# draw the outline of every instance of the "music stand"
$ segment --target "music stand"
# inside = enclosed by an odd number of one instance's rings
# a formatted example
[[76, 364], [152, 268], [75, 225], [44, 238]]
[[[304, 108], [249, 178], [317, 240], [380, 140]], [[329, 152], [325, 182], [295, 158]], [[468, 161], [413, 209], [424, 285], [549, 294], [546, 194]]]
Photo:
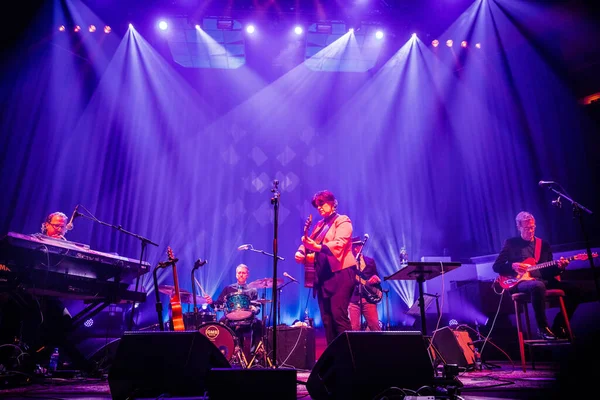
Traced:
[[391, 275], [383, 278], [385, 281], [390, 280], [416, 280], [418, 284], [419, 296], [419, 304], [421, 319], [421, 328], [423, 336], [427, 336], [425, 312], [425, 304], [423, 288], [423, 282], [434, 278], [442, 274], [457, 268], [462, 265], [460, 262], [424, 262], [408, 261], [407, 265]]

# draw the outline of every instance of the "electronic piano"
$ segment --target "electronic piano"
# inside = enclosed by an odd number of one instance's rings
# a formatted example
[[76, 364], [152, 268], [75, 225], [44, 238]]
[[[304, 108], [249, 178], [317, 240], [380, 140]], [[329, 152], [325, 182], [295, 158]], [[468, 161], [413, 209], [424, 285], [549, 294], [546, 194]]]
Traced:
[[0, 290], [6, 291], [18, 288], [26, 290], [32, 294], [36, 294], [85, 300], [89, 303], [103, 303], [107, 304], [128, 301], [142, 302], [146, 300], [146, 293], [127, 290], [133, 280], [150, 271], [149, 263], [113, 254], [90, 249], [89, 245], [57, 239], [40, 234], [31, 235], [9, 232], [0, 239]]

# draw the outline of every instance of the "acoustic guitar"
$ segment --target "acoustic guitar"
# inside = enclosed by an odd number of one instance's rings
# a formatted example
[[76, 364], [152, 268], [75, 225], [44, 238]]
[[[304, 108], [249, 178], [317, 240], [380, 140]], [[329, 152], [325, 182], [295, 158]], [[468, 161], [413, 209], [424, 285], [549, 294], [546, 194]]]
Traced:
[[171, 247], [168, 247], [167, 252], [168, 257], [173, 269], [174, 293], [170, 300], [172, 319], [173, 331], [185, 331], [185, 327], [183, 317], [180, 294], [176, 263], [178, 260], [174, 256]]
[[[312, 288], [314, 286], [315, 272], [316, 274], [315, 265], [315, 253], [311, 251], [305, 249], [304, 270], [304, 287], [308, 288]], [[312, 215], [309, 215], [305, 223], [304, 230], [304, 238], [307, 238], [312, 222]]]
[[[519, 273], [515, 276], [504, 276], [500, 275], [495, 279], [502, 289], [509, 289], [515, 286], [520, 282], [526, 280], [533, 280], [534, 278], [530, 276], [530, 271], [537, 270], [557, 265], [559, 260], [554, 260], [538, 264], [537, 265], [534, 258], [529, 258], [521, 262], [530, 266], [523, 273]], [[581, 253], [565, 259], [569, 261], [576, 260], [587, 260], [588, 256], [587, 253]], [[597, 257], [598, 253], [592, 253], [593, 258]]]

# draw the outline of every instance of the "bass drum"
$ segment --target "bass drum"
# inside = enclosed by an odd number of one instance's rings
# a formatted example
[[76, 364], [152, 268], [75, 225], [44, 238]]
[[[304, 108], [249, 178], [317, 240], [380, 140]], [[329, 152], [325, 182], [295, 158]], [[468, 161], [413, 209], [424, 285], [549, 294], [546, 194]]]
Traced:
[[199, 332], [205, 336], [218, 348], [228, 361], [231, 361], [235, 353], [235, 348], [237, 344], [237, 337], [232, 329], [221, 323], [211, 322], [202, 324], [199, 327]]

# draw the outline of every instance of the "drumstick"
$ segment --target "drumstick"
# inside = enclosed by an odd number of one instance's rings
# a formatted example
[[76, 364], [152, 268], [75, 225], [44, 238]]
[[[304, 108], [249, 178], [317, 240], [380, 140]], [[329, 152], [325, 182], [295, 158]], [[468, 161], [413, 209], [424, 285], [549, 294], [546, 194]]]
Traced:
[[206, 296], [207, 295], [203, 288], [195, 276], [194, 279], [196, 283], [196, 285], [200, 288], [202, 296]]

